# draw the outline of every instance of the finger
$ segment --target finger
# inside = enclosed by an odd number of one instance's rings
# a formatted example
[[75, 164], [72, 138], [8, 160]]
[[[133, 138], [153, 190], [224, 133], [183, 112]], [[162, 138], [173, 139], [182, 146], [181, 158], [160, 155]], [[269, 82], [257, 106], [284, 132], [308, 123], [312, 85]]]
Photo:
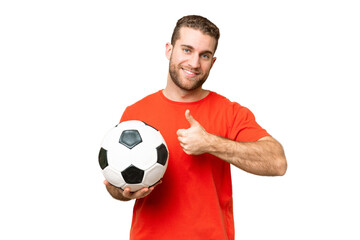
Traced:
[[149, 190], [146, 195], [149, 195], [155, 188], [156, 187], [163, 182], [161, 181], [163, 180], [159, 180], [156, 184], [150, 187], [149, 186]]
[[135, 199], [142, 198], [148, 195], [153, 191], [156, 186], [162, 183], [162, 180], [161, 180], [153, 186], [149, 187], [145, 187], [135, 192], [131, 192], [129, 187], [125, 188], [123, 192], [123, 196], [130, 199]]
[[178, 136], [178, 140], [180, 143], [184, 142], [184, 136]]
[[122, 193], [124, 197], [131, 199], [133, 198], [132, 195], [132, 194], [129, 187], [126, 187], [123, 191], [123, 193]]
[[192, 155], [191, 152], [184, 149], [182, 150], [188, 155]]
[[138, 199], [138, 198], [142, 198], [146, 196], [151, 192], [149, 188], [145, 187], [133, 193], [132, 199], [133, 198]]
[[192, 126], [198, 124], [199, 124], [193, 117], [190, 112], [190, 110], [186, 110], [185, 112], [185, 116], [187, 120], [190, 124]]
[[162, 183], [162, 179], [161, 179], [152, 187], [155, 187]]
[[185, 131], [187, 130], [183, 129], [180, 129], [176, 131], [178, 132], [177, 133], [178, 137], [183, 137], [185, 135]]

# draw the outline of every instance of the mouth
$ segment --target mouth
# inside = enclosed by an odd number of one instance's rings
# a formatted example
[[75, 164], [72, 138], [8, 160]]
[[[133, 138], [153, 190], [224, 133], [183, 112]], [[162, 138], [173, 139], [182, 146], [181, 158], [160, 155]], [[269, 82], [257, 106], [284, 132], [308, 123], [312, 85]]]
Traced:
[[201, 74], [200, 73], [200, 72], [195, 71], [187, 69], [181, 68], [185, 75], [186, 76], [190, 78], [193, 78]]

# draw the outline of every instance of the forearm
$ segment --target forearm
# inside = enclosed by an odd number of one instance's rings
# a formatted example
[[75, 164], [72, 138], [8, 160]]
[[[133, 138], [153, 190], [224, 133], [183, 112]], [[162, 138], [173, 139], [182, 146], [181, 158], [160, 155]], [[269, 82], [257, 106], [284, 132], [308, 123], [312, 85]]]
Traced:
[[209, 137], [209, 143], [207, 152], [220, 158], [247, 172], [258, 175], [269, 176], [281, 176], [285, 174], [287, 166], [285, 155], [281, 144], [271, 137], [265, 137], [258, 141], [254, 142], [238, 142], [210, 134]]

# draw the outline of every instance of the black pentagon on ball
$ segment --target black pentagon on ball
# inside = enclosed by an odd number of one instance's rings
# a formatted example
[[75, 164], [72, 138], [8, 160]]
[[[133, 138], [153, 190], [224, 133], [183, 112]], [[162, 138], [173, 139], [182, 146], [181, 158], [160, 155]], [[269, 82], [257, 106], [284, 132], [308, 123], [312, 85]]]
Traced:
[[156, 148], [157, 152], [157, 163], [161, 164], [161, 165], [165, 166], [166, 162], [168, 158], [168, 151], [165, 145], [163, 144], [162, 144]]
[[101, 148], [99, 152], [98, 161], [99, 159], [99, 164], [101, 168], [102, 169], [106, 168], [108, 165], [107, 154], [107, 150], [106, 150], [102, 148]]
[[142, 139], [139, 132], [136, 130], [124, 130], [121, 135], [119, 141], [120, 144], [122, 144], [128, 148], [131, 149], [142, 142]]
[[130, 165], [130, 166], [121, 172], [121, 174], [126, 183], [131, 184], [137, 184], [142, 182], [144, 174], [144, 171], [140, 169], [133, 165]]

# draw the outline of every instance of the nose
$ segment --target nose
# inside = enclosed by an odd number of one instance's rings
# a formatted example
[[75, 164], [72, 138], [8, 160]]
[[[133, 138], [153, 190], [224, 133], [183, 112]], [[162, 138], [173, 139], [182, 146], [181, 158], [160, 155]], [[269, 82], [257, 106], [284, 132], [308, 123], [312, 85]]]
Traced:
[[197, 54], [193, 54], [190, 58], [188, 62], [189, 66], [194, 69], [199, 68], [200, 66], [200, 59], [198, 55]]

